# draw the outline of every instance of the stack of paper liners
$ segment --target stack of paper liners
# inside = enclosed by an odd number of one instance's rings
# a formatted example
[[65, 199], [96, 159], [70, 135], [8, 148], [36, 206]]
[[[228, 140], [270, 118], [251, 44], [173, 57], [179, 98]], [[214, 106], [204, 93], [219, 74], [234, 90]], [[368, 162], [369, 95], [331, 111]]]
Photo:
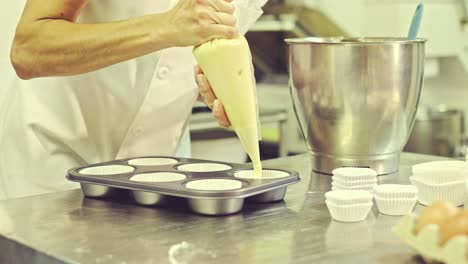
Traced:
[[259, 150], [259, 131], [258, 112], [255, 82], [253, 71], [251, 54], [247, 40], [242, 36], [232, 39], [216, 39], [203, 44], [194, 48], [193, 53], [219, 101], [223, 104], [226, 113], [231, 123], [245, 150], [251, 159], [254, 165], [254, 175], [260, 177], [262, 174], [262, 169]]

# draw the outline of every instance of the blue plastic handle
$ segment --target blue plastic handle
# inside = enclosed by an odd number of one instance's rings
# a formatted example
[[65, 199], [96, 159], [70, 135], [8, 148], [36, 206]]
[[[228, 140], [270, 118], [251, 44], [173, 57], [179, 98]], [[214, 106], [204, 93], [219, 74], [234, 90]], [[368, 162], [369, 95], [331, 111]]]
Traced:
[[415, 12], [410, 28], [408, 35], [408, 39], [413, 40], [415, 40], [417, 37], [421, 23], [422, 18], [424, 11], [424, 5], [422, 1], [418, 4], [418, 5]]

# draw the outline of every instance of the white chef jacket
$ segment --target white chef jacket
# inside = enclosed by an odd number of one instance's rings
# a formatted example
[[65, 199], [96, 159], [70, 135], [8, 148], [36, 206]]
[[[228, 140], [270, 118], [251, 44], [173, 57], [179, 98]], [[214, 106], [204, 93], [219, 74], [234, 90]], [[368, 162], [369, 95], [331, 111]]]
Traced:
[[[0, 138], [0, 199], [20, 197], [76, 188], [76, 184], [65, 179], [66, 171], [70, 168], [87, 164], [123, 158], [150, 155], [167, 155], [190, 156], [190, 144], [186, 124], [198, 94], [193, 72], [195, 64], [191, 47], [186, 48], [171, 48], [124, 62], [93, 72], [72, 77], [46, 78], [24, 81], [15, 78], [14, 84], [6, 92], [6, 103], [1, 107]], [[83, 10], [79, 18], [78, 23], [93, 23], [120, 20], [143, 15], [168, 11], [178, 0], [166, 1], [144, 0], [133, 1], [123, 0], [92, 0]], [[238, 19], [240, 12], [248, 7], [249, 24], [253, 23], [262, 12], [257, 12], [266, 0], [236, 0], [241, 6], [236, 12]], [[256, 10], [256, 16], [253, 20], [251, 10]]]

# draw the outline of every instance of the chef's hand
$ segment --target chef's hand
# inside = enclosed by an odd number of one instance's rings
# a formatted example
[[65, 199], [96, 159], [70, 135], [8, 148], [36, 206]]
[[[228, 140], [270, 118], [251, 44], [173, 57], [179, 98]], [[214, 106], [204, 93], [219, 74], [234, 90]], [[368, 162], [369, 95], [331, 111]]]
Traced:
[[224, 110], [222, 103], [218, 100], [211, 87], [207, 79], [203, 73], [200, 67], [197, 65], [195, 68], [195, 79], [200, 91], [200, 94], [204, 101], [207, 105], [212, 111], [215, 118], [220, 126], [224, 128], [227, 128], [231, 126], [231, 124]]
[[176, 46], [197, 46], [203, 43], [216, 38], [233, 38], [237, 36], [239, 31], [235, 28], [236, 22], [234, 15], [235, 7], [231, 0], [180, 0], [176, 6], [165, 14], [168, 26]]

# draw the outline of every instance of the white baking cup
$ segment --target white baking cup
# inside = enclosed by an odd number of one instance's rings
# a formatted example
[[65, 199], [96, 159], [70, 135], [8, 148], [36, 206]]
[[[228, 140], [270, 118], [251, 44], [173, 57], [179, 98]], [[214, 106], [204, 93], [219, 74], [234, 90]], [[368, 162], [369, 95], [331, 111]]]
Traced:
[[194, 172], [213, 172], [230, 170], [233, 167], [224, 164], [216, 163], [195, 163], [193, 164], [188, 164], [177, 167], [177, 169], [181, 171]]
[[114, 175], [128, 173], [132, 172], [136, 169], [130, 166], [120, 165], [104, 165], [102, 166], [98, 166], [86, 168], [79, 171], [80, 174], [89, 175]]
[[377, 206], [380, 212], [381, 213], [387, 215], [399, 216], [404, 215], [406, 215], [411, 214], [417, 201], [417, 197], [411, 198], [396, 198], [386, 199], [375, 196]]
[[345, 180], [372, 180], [376, 178], [377, 177], [377, 173], [376, 171], [369, 168], [349, 167], [341, 167], [343, 168], [338, 168], [333, 170], [332, 173], [333, 175], [341, 178]]
[[362, 221], [366, 218], [369, 213], [371, 209], [373, 204], [372, 202], [359, 204], [349, 205], [337, 205], [329, 201], [325, 201], [327, 206], [333, 219], [337, 221], [344, 222], [357, 222]]
[[332, 191], [325, 193], [326, 200], [336, 205], [349, 205], [367, 203], [371, 202], [373, 198], [373, 196], [370, 192], [366, 191], [358, 190], [335, 190], [337, 191]]
[[170, 165], [178, 163], [179, 162], [175, 159], [169, 158], [141, 158], [137, 159], [133, 159], [128, 161], [129, 166], [130, 165], [141, 166], [159, 166]]
[[223, 191], [240, 189], [242, 187], [242, 183], [241, 181], [226, 179], [205, 179], [201, 180], [197, 180], [191, 181], [186, 184], [187, 189], [203, 191]]
[[156, 172], [152, 173], [149, 173], [137, 174], [131, 177], [130, 181], [140, 182], [151, 183], [157, 183], [168, 182], [181, 181], [187, 179], [186, 175], [178, 173], [166, 172]]
[[409, 179], [418, 189], [418, 200], [421, 204], [425, 205], [429, 205], [435, 201], [441, 201], [439, 200], [450, 202], [457, 206], [463, 205], [467, 197], [467, 190], [465, 181], [454, 182], [450, 183], [442, 184], [435, 184], [427, 183], [413, 176]]
[[337, 176], [333, 176], [332, 179], [333, 182], [339, 183], [339, 184], [348, 186], [351, 185], [367, 185], [376, 184], [377, 182], [377, 178], [376, 178], [369, 180], [348, 180], [348, 179]]
[[417, 188], [413, 185], [390, 184], [383, 184], [374, 187], [374, 192], [375, 196], [380, 198], [387, 199], [413, 199], [417, 197], [418, 192]]
[[332, 186], [331, 190], [333, 191], [342, 190], [360, 190], [367, 191], [373, 193], [373, 187], [365, 188], [353, 189], [349, 189], [341, 187], [338, 187]]
[[378, 185], [376, 184], [368, 184], [358, 185], [360, 184], [352, 185], [348, 186], [340, 184], [336, 182], [332, 182], [332, 187], [339, 190], [363, 190], [372, 192], [374, 191], [374, 187]]
[[422, 178], [427, 182], [436, 183], [434, 184], [453, 182], [455, 181], [466, 180], [468, 175], [468, 163], [463, 161], [452, 160], [448, 161], [439, 161], [423, 163], [412, 166], [413, 177]]
[[243, 170], [235, 173], [234, 176], [238, 178], [247, 179], [274, 179], [287, 177], [290, 175], [289, 174], [283, 171], [275, 170], [262, 170], [262, 175], [259, 177], [255, 176], [253, 170]]

